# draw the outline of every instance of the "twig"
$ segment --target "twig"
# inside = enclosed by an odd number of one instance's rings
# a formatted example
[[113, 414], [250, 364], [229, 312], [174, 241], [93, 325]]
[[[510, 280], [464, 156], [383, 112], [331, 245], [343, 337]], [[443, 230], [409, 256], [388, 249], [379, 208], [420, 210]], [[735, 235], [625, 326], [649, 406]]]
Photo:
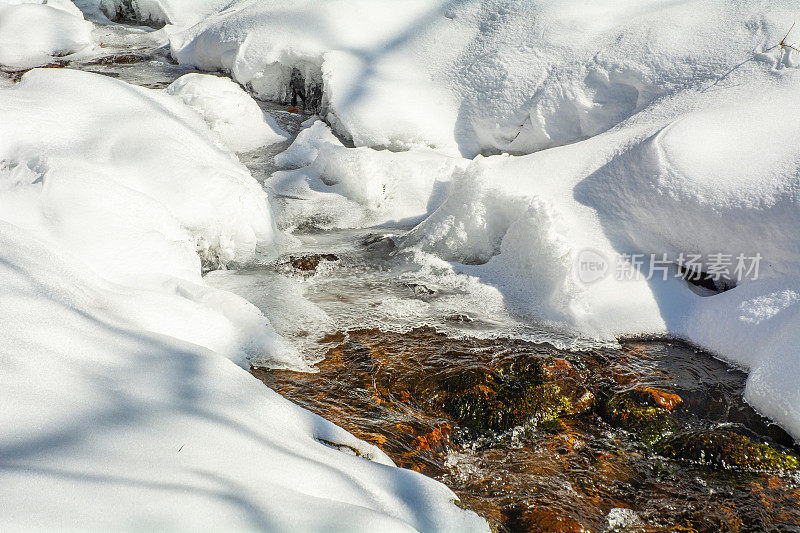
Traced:
[[766, 53], [778, 47], [782, 48], [780, 49], [788, 48], [797, 52], [800, 53], [800, 49], [799, 51], [793, 44], [786, 44], [786, 40], [797, 22], [793, 22], [793, 23], [785, 35], [779, 43], [765, 50]]

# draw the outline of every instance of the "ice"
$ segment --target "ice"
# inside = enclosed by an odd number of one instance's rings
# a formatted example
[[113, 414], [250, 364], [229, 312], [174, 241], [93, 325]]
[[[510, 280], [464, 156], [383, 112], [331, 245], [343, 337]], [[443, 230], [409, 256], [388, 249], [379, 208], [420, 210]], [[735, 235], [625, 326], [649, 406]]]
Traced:
[[270, 144], [286, 141], [288, 136], [269, 115], [265, 114], [254, 100], [235, 83], [227, 78], [205, 74], [191, 73], [179, 78], [166, 89], [168, 93], [179, 97], [185, 104], [199, 112], [212, 130], [218, 134], [227, 147], [237, 152], [245, 152]]
[[69, 1], [38, 2], [31, 0], [0, 0], [0, 68], [8, 70], [23, 70], [48, 64], [56, 57], [63, 57], [83, 51], [93, 45], [92, 24], [84, 20], [80, 11]]

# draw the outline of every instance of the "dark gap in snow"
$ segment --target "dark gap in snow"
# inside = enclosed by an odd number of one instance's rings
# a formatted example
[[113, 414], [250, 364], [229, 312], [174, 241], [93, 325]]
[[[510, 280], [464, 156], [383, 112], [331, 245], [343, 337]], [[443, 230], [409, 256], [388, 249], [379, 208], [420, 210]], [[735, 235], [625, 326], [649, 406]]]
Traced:
[[288, 103], [293, 107], [300, 107], [304, 112], [319, 113], [322, 107], [323, 93], [323, 86], [322, 82], [316, 82], [310, 79], [306, 79], [299, 68], [293, 67], [291, 72], [289, 85], [287, 89], [284, 103]]
[[718, 294], [732, 289], [736, 287], [736, 281], [720, 277], [714, 277], [705, 272], [699, 270], [688, 268], [682, 265], [678, 264], [677, 269], [683, 279], [693, 287], [704, 290], [704, 292], [697, 292], [702, 296], [708, 296]]
[[329, 447], [342, 452], [352, 455], [369, 459], [369, 457], [366, 457], [361, 451], [354, 447], [349, 445], [338, 443], [321, 438], [315, 439], [322, 444]]
[[143, 25], [148, 26], [157, 30], [162, 28], [167, 24], [161, 20], [153, 20], [150, 16], [145, 19], [139, 16], [133, 5], [133, 0], [123, 0], [120, 4], [116, 6], [116, 10], [113, 11], [105, 6], [101, 5], [101, 10], [109, 20], [120, 24], [139, 25]]

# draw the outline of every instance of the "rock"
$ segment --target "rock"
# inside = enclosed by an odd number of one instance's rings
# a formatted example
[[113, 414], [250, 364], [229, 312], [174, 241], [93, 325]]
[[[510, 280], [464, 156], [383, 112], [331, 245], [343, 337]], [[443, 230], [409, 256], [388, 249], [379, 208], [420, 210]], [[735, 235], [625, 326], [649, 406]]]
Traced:
[[641, 400], [641, 396], [635, 391], [616, 394], [604, 406], [603, 415], [607, 422], [615, 426], [635, 433], [639, 439], [648, 444], [652, 444], [667, 435], [678, 429], [678, 424], [668, 410], [660, 406], [653, 405]]
[[800, 469], [800, 460], [794, 455], [782, 452], [766, 444], [758, 442], [749, 437], [727, 429], [713, 429], [709, 430], [681, 432], [667, 437], [657, 442], [655, 448], [660, 454], [671, 458], [693, 462], [720, 469], [738, 469], [762, 471], [787, 471]]
[[445, 393], [441, 409], [474, 434], [489, 431], [503, 432], [517, 426], [531, 424], [535, 426], [562, 416], [576, 415], [591, 409], [595, 399], [595, 395], [571, 378], [563, 378], [546, 382], [550, 375], [543, 371], [545, 365], [539, 361], [515, 363], [504, 369], [486, 372], [474, 372], [444, 379], [441, 388]]
[[679, 395], [670, 393], [649, 387], [639, 387], [634, 390], [645, 399], [643, 400], [650, 404], [670, 411], [672, 410], [683, 402], [682, 398]]
[[535, 507], [509, 506], [504, 511], [506, 522], [506, 526], [509, 531], [533, 531], [545, 533], [579, 533], [591, 530], [586, 525], [571, 517], [564, 516], [557, 511], [546, 507]]
[[98, 58], [87, 63], [89, 65], [102, 65], [125, 64], [131, 64], [146, 61], [152, 59], [152, 57], [134, 54], [117, 54], [113, 55], [110, 55]]
[[337, 261], [340, 259], [337, 255], [328, 253], [330, 254], [312, 254], [301, 256], [290, 256], [288, 263], [294, 268], [306, 272], [311, 272], [316, 270], [322, 261]]

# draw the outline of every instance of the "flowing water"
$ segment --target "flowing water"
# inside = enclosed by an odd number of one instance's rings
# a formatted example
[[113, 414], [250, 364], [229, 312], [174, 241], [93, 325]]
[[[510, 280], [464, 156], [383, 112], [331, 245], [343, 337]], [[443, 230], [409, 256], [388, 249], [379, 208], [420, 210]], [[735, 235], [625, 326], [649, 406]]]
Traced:
[[[311, 223], [295, 232], [296, 242], [280, 257], [265, 257], [261, 265], [237, 272], [211, 273], [208, 280], [241, 293], [267, 312], [277, 329], [292, 341], [319, 370], [315, 374], [253, 368], [254, 375], [285, 396], [384, 449], [397, 464], [439, 479], [453, 489], [463, 505], [483, 515], [496, 531], [800, 531], [800, 477], [797, 473], [799, 449], [787, 434], [755, 413], [742, 399], [745, 375], [708, 355], [677, 343], [656, 340], [606, 345], [579, 340], [517, 319], [470, 286], [431, 269], [395, 250], [395, 242], [409, 227], [384, 227], [361, 230], [322, 231]], [[142, 29], [109, 27], [101, 57], [65, 66], [96, 72], [147, 87], [162, 88], [189, 70], [172, 63], [163, 48], [129, 37]], [[285, 143], [242, 155], [241, 159], [266, 188], [275, 169], [271, 158], [289, 145]], [[305, 118], [285, 111], [282, 105], [262, 103], [262, 108], [294, 135]], [[296, 295], [308, 305], [286, 311], [286, 300]], [[276, 210], [298, 199], [274, 197]]]

